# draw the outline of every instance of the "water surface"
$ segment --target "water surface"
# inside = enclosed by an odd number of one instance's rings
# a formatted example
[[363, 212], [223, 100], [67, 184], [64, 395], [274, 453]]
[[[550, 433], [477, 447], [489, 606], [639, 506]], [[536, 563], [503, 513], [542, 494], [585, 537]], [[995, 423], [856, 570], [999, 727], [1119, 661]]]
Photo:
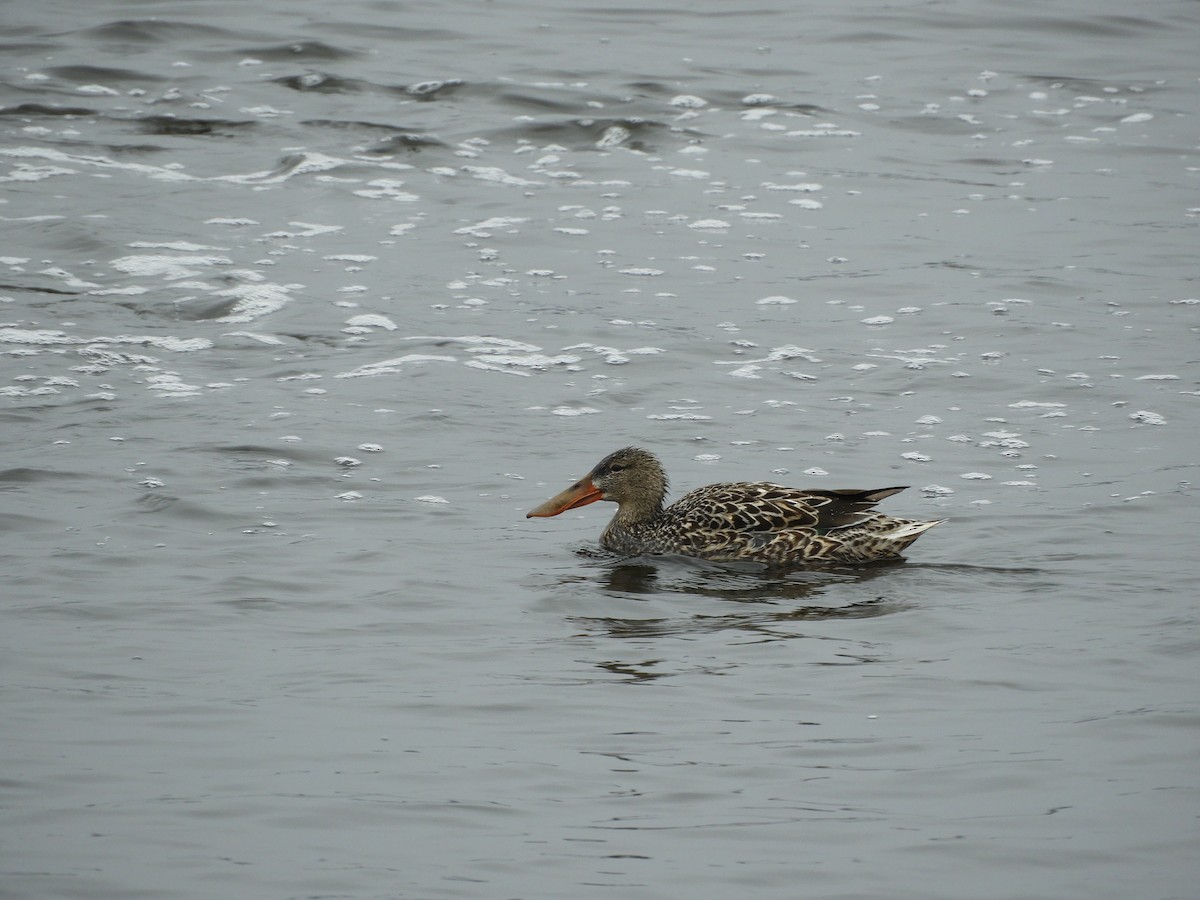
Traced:
[[[1192, 896], [1197, 870], [1196, 535], [1198, 110], [1195, 3], [1018, 5], [983, 0], [876, 7], [441, 3], [242, 6], [104, 2], [9, 9], [0, 76], [0, 367], [5, 741], [3, 894], [14, 897], [379, 897], [1180, 898]], [[828, 488], [911, 484], [888, 511], [951, 520], [920, 539], [902, 565], [784, 574], [679, 560], [614, 560], [594, 550], [608, 510], [597, 504], [547, 521], [522, 516], [614, 448], [634, 442], [662, 456], [678, 493], [713, 480], [769, 480]]]

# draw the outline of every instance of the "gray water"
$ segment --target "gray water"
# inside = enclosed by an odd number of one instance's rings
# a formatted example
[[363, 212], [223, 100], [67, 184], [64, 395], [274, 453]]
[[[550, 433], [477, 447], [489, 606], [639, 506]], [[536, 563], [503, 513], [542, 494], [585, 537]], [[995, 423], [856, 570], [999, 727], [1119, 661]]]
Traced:
[[[1196, 581], [1200, 296], [1200, 7], [1191, 2], [704, 4], [190, 2], [6, 3], [0, 61], [0, 368], [4, 671], [1, 895], [6, 897], [537, 898], [1192, 898], [1200, 877]], [[767, 480], [820, 487], [911, 485], [886, 511], [950, 521], [918, 540], [903, 565], [787, 574], [676, 560], [615, 560], [596, 551], [605, 503], [542, 521], [522, 516], [617, 446], [638, 443], [660, 454], [679, 492], [715, 480]]]

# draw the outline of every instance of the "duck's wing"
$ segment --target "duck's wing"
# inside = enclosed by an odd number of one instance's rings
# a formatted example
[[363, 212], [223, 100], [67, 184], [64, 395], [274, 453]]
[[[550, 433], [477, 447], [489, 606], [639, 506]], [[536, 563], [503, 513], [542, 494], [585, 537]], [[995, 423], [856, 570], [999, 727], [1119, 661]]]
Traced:
[[688, 493], [665, 512], [685, 527], [701, 531], [774, 532], [798, 529], [805, 529], [821, 533], [858, 524], [870, 518], [872, 508], [881, 500], [905, 489], [898, 487], [869, 490], [847, 489], [825, 490], [802, 490], [766, 482], [713, 484]]

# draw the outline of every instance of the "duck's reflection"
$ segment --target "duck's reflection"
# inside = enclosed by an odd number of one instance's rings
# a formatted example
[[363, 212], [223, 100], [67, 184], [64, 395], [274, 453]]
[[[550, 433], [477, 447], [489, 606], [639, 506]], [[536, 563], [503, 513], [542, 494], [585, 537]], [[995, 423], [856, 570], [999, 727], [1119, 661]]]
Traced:
[[600, 578], [601, 585], [615, 594], [642, 595], [665, 593], [688, 593], [724, 600], [766, 603], [804, 599], [825, 592], [831, 584], [865, 583], [905, 564], [899, 560], [863, 566], [827, 566], [788, 571], [773, 570], [755, 564], [711, 563], [679, 557], [668, 557], [662, 562], [637, 561], [620, 563], [606, 568]]
[[870, 618], [889, 614], [911, 607], [911, 603], [883, 596], [866, 597], [846, 603], [828, 595], [836, 589], [841, 596], [847, 586], [859, 586], [883, 576], [902, 563], [861, 567], [836, 567], [787, 572], [774, 572], [757, 567], [672, 559], [649, 561], [640, 559], [599, 567], [599, 585], [605, 593], [627, 599], [648, 600], [652, 595], [684, 594], [737, 604], [738, 609], [696, 611], [685, 616], [655, 617], [572, 616], [570, 620], [590, 633], [619, 638], [661, 637], [732, 630], [755, 632], [769, 638], [802, 637], [794, 628], [784, 628], [797, 622]]

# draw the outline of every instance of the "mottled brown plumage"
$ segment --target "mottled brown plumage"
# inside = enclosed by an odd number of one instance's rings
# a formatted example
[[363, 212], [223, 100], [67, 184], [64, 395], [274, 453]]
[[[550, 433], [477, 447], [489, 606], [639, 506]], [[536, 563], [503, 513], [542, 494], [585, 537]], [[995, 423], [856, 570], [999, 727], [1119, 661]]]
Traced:
[[712, 560], [749, 560], [775, 565], [792, 565], [818, 561], [856, 563], [898, 558], [903, 550], [925, 531], [941, 522], [901, 519], [874, 512], [875, 503], [904, 489], [895, 487], [872, 490], [802, 490], [766, 482], [718, 483], [695, 489], [667, 508], [663, 505], [669, 482], [659, 460], [647, 450], [632, 447], [618, 450], [603, 459], [586, 477], [528, 513], [526, 517], [547, 517], [600, 500], [616, 501], [618, 510], [601, 536], [601, 546], [615, 552], [630, 555], [678, 554]]

